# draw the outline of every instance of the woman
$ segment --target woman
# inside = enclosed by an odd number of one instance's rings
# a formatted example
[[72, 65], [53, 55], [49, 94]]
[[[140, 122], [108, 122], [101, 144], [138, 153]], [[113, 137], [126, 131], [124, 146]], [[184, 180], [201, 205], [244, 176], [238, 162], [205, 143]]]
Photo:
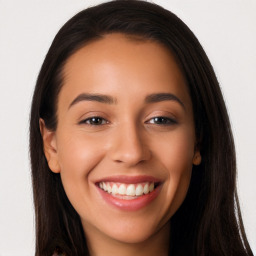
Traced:
[[236, 173], [235, 150], [228, 115], [218, 83], [211, 65], [199, 42], [185, 24], [173, 14], [156, 5], [140, 1], [115, 1], [84, 10], [76, 15], [63, 26], [56, 36], [45, 59], [37, 81], [31, 111], [30, 145], [37, 229], [36, 255], [51, 255], [55, 252], [69, 255], [252, 255], [243, 227], [237, 198], [235, 181]]

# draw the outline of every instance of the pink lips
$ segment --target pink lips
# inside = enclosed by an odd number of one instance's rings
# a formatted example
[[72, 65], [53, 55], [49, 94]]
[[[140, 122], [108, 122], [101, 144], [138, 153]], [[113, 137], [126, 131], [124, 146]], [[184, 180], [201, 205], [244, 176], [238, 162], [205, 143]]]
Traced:
[[[113, 176], [111, 177], [107, 177], [96, 182], [96, 187], [98, 190], [103, 199], [104, 200], [109, 204], [121, 210], [131, 211], [135, 211], [147, 206], [148, 205], [158, 196], [161, 188], [160, 184], [160, 180], [157, 179], [151, 176]], [[134, 184], [146, 182], [153, 182], [159, 185], [151, 192], [138, 197], [136, 197], [133, 199], [128, 200], [117, 197], [114, 197], [113, 195], [106, 192], [99, 187], [98, 184], [103, 181], [106, 182], [111, 182], [129, 184]]]

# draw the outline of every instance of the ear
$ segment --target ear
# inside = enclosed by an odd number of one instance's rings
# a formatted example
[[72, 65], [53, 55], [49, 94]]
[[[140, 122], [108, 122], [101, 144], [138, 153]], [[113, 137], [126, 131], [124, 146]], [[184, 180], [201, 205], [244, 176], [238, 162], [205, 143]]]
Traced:
[[55, 131], [52, 131], [46, 128], [44, 120], [40, 118], [39, 122], [40, 130], [43, 141], [44, 153], [48, 163], [48, 165], [52, 172], [56, 173], [60, 173], [60, 168], [59, 164], [57, 151], [56, 136]]
[[200, 165], [202, 160], [201, 154], [200, 153], [199, 144], [197, 143], [195, 147], [193, 159], [193, 164], [196, 165]]
[[200, 165], [201, 163], [202, 158], [200, 152], [201, 151], [196, 151], [198, 152], [195, 152], [193, 159], [193, 164], [196, 165]]

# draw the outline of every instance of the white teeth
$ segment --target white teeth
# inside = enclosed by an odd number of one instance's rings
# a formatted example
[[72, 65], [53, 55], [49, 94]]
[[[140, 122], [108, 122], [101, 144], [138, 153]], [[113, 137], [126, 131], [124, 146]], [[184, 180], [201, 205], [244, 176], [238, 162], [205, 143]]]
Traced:
[[110, 193], [112, 192], [112, 189], [109, 183], [107, 186], [107, 192]]
[[144, 194], [148, 194], [149, 192], [149, 185], [147, 183], [144, 187]]
[[115, 183], [112, 187], [112, 194], [114, 195], [118, 193], [118, 188], [116, 184]]
[[147, 194], [153, 191], [155, 187], [154, 182], [149, 183], [149, 182], [142, 183], [138, 184], [127, 184], [108, 182], [100, 182], [99, 185], [99, 187], [108, 193], [114, 195], [118, 195], [134, 197], [142, 196], [143, 194]]
[[135, 185], [131, 184], [127, 187], [126, 194], [126, 195], [133, 196], [135, 196]]
[[121, 184], [118, 190], [118, 194], [123, 195], [127, 194], [126, 193], [126, 187], [123, 183], [122, 186]]
[[151, 183], [149, 186], [149, 192], [152, 192], [154, 189], [154, 183]]
[[143, 193], [143, 188], [141, 184], [139, 184], [136, 188], [136, 193], [135, 191], [136, 196], [141, 196]]

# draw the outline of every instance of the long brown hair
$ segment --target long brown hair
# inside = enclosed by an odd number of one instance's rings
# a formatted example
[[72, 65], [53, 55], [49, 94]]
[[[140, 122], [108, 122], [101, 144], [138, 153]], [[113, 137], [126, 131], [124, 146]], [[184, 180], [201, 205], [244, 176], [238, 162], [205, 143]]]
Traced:
[[62, 71], [66, 61], [72, 54], [87, 43], [101, 38], [110, 33], [122, 33], [157, 42], [169, 49], [175, 57], [186, 79], [193, 105], [196, 132], [203, 161], [201, 165], [193, 167], [191, 182], [188, 193], [185, 200], [180, 208], [171, 219], [170, 255], [195, 255], [199, 256], [208, 255], [240, 255], [253, 255], [247, 240], [242, 222], [236, 188], [236, 161], [234, 144], [229, 119], [220, 88], [213, 69], [202, 47], [190, 29], [176, 16], [172, 13], [155, 4], [134, 0], [118, 0], [89, 8], [77, 14], [64, 25], [57, 34], [46, 56], [38, 77], [33, 98], [30, 121], [30, 149], [36, 224], [36, 256], [50, 256], [56, 249], [70, 256], [88, 255], [86, 241], [79, 216], [68, 200], [61, 182], [60, 175], [50, 171], [43, 150], [43, 144], [39, 126], [39, 118], [44, 119], [46, 127], [55, 131], [58, 122], [56, 114], [58, 95], [61, 89], [63, 80]]

